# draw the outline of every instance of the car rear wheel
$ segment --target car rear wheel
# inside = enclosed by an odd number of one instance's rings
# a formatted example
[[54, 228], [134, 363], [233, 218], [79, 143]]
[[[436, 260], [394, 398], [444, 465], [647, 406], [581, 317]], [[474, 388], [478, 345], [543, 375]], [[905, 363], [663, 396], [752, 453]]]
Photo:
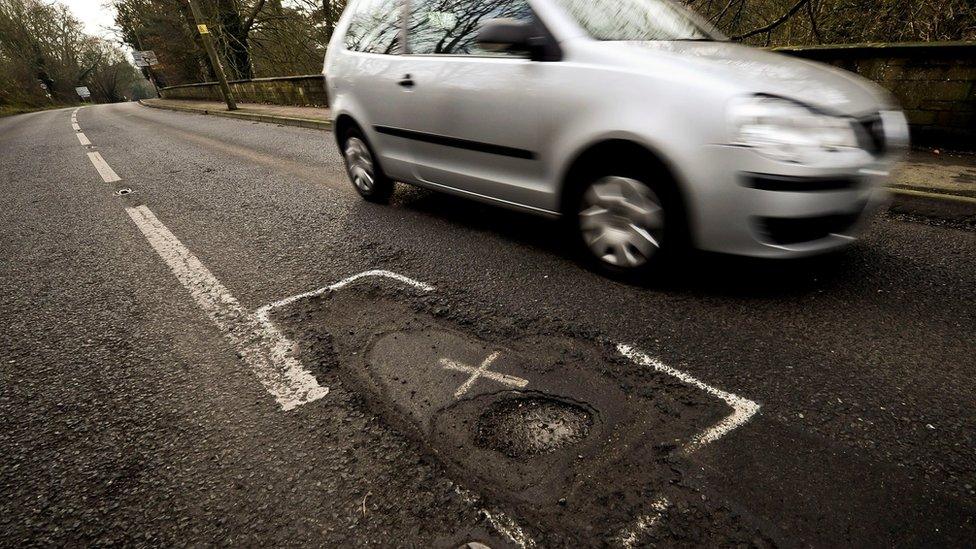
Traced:
[[365, 199], [372, 202], [385, 203], [390, 199], [394, 189], [394, 183], [384, 174], [376, 161], [373, 153], [365, 138], [357, 128], [351, 128], [347, 133], [343, 143], [343, 154], [348, 174], [351, 181], [359, 194]]

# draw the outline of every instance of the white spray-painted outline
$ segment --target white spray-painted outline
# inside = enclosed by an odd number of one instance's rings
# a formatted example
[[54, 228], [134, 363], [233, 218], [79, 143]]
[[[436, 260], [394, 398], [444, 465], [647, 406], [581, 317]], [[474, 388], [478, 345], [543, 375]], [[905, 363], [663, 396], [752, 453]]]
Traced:
[[414, 288], [427, 292], [434, 291], [434, 287], [403, 275], [388, 270], [370, 270], [344, 278], [336, 283], [307, 292], [288, 297], [261, 307], [255, 312], [258, 316], [266, 318], [272, 310], [290, 305], [300, 300], [319, 296], [329, 292], [337, 291], [365, 278], [375, 277], [392, 279]]
[[478, 498], [469, 491], [458, 486], [455, 486], [455, 490], [462, 498], [466, 504], [477, 508], [478, 512], [483, 515], [493, 528], [510, 542], [520, 548], [525, 549], [536, 547], [536, 542], [527, 534], [524, 531], [515, 520], [502, 512], [497, 510], [489, 510], [480, 506]]
[[489, 370], [490, 365], [500, 356], [500, 351], [495, 351], [490, 355], [477, 367], [473, 367], [450, 359], [444, 358], [440, 359], [439, 364], [444, 369], [471, 374], [469, 378], [458, 388], [454, 395], [456, 399], [460, 399], [474, 384], [479, 378], [485, 378], [507, 386], [520, 389], [526, 387], [530, 381], [519, 377]]
[[[268, 353], [274, 363], [287, 365], [286, 371], [293, 372], [305, 372], [300, 363], [295, 357], [297, 353], [297, 346], [291, 340], [284, 336], [270, 318], [271, 312], [276, 309], [290, 305], [300, 300], [321, 295], [328, 292], [342, 289], [360, 280], [371, 277], [378, 277], [396, 280], [412, 287], [426, 291], [432, 291], [434, 287], [393, 272], [380, 270], [371, 270], [353, 275], [331, 285], [316, 290], [295, 295], [260, 307], [251, 315], [256, 323], [260, 324], [260, 331], [267, 334], [273, 334], [266, 340], [269, 342]], [[321, 388], [325, 391], [314, 399], [290, 401], [287, 405], [282, 404], [283, 410], [289, 410], [322, 397], [328, 392], [328, 388]], [[277, 397], [276, 393], [269, 388], [269, 392]]]
[[627, 549], [635, 547], [640, 540], [641, 536], [646, 534], [660, 522], [669, 505], [669, 501], [663, 496], [651, 503], [651, 507], [654, 512], [650, 514], [640, 516], [631, 527], [624, 531], [618, 539], [621, 546]]
[[292, 343], [278, 330], [245, 309], [230, 292], [156, 217], [147, 206], [126, 208], [126, 212], [197, 304], [232, 343], [244, 363], [248, 366], [284, 411], [289, 411], [299, 406], [319, 399], [328, 394], [328, 388], [320, 386], [314, 376], [303, 368], [298, 360], [291, 355]]
[[[716, 441], [747, 422], [759, 411], [760, 405], [755, 402], [709, 385], [686, 373], [673, 368], [626, 344], [619, 344], [615, 347], [623, 355], [635, 363], [644, 366], [653, 368], [658, 372], [671, 376], [688, 385], [693, 386], [721, 400], [733, 409], [732, 413], [716, 424], [695, 435], [691, 441], [682, 447], [682, 453], [689, 455], [709, 444]], [[645, 534], [660, 521], [668, 505], [667, 499], [662, 496], [651, 504], [654, 513], [639, 516], [633, 525], [623, 531], [619, 538], [621, 545], [629, 549], [637, 544], [641, 536]]]
[[689, 442], [682, 449], [685, 454], [690, 454], [705, 446], [719, 439], [747, 422], [758, 412], [760, 405], [753, 401], [711, 386], [686, 373], [673, 368], [628, 345], [618, 344], [617, 349], [621, 354], [639, 365], [651, 367], [657, 371], [675, 378], [684, 383], [702, 390], [707, 393], [720, 399], [733, 409], [733, 413], [728, 416], [718, 423], [699, 433]]
[[[383, 270], [370, 270], [350, 276], [335, 283], [312, 291], [294, 295], [260, 307], [255, 311], [254, 316], [259, 323], [267, 330], [280, 333], [270, 318], [271, 312], [276, 309], [288, 306], [300, 300], [319, 296], [329, 292], [340, 290], [358, 281], [372, 277], [392, 279], [417, 289], [428, 292], [433, 291], [434, 287], [397, 273]], [[283, 337], [275, 341], [273, 352], [274, 356], [281, 358], [294, 356], [297, 351], [295, 344]]]

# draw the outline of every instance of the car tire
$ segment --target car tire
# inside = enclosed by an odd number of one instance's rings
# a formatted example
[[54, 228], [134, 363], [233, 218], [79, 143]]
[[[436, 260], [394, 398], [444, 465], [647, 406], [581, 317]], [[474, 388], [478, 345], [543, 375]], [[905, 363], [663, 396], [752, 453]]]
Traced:
[[624, 166], [611, 169], [591, 169], [579, 174], [573, 186], [574, 191], [566, 216], [577, 251], [587, 266], [604, 275], [629, 281], [645, 280], [663, 275], [673, 263], [678, 252], [686, 248], [682, 207], [672, 180], [665, 174], [635, 167]]
[[353, 126], [346, 131], [341, 143], [341, 150], [349, 178], [357, 192], [367, 201], [378, 203], [388, 203], [394, 191], [394, 182], [387, 177], [380, 166], [372, 149], [362, 131]]

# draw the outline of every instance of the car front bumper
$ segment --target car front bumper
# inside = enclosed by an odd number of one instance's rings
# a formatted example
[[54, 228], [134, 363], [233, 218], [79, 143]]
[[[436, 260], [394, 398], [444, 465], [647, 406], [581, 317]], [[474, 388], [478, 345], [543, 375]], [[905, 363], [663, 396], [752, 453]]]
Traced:
[[829, 166], [807, 166], [782, 163], [764, 158], [751, 149], [728, 146], [711, 146], [707, 152], [708, 161], [696, 163], [692, 174], [688, 174], [690, 224], [695, 245], [703, 250], [755, 257], [781, 258], [800, 257], [830, 252], [847, 246], [855, 241], [867, 219], [888, 201], [888, 194], [884, 187], [890, 171], [899, 157], [898, 152], [879, 157], [863, 153]]

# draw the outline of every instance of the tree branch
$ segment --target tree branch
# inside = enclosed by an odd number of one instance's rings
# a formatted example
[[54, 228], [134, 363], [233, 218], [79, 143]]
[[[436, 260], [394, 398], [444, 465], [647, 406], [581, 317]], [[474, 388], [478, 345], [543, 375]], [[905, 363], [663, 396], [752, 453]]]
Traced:
[[248, 33], [253, 25], [257, 16], [263, 8], [265, 4], [266, 0], [258, 0], [255, 4], [248, 15], [243, 25], [243, 32], [245, 36]]
[[777, 19], [762, 27], [758, 28], [737, 36], [732, 37], [733, 40], [743, 40], [759, 34], [768, 33], [784, 23], [788, 20], [811, 0], [798, 0], [787, 12]]

